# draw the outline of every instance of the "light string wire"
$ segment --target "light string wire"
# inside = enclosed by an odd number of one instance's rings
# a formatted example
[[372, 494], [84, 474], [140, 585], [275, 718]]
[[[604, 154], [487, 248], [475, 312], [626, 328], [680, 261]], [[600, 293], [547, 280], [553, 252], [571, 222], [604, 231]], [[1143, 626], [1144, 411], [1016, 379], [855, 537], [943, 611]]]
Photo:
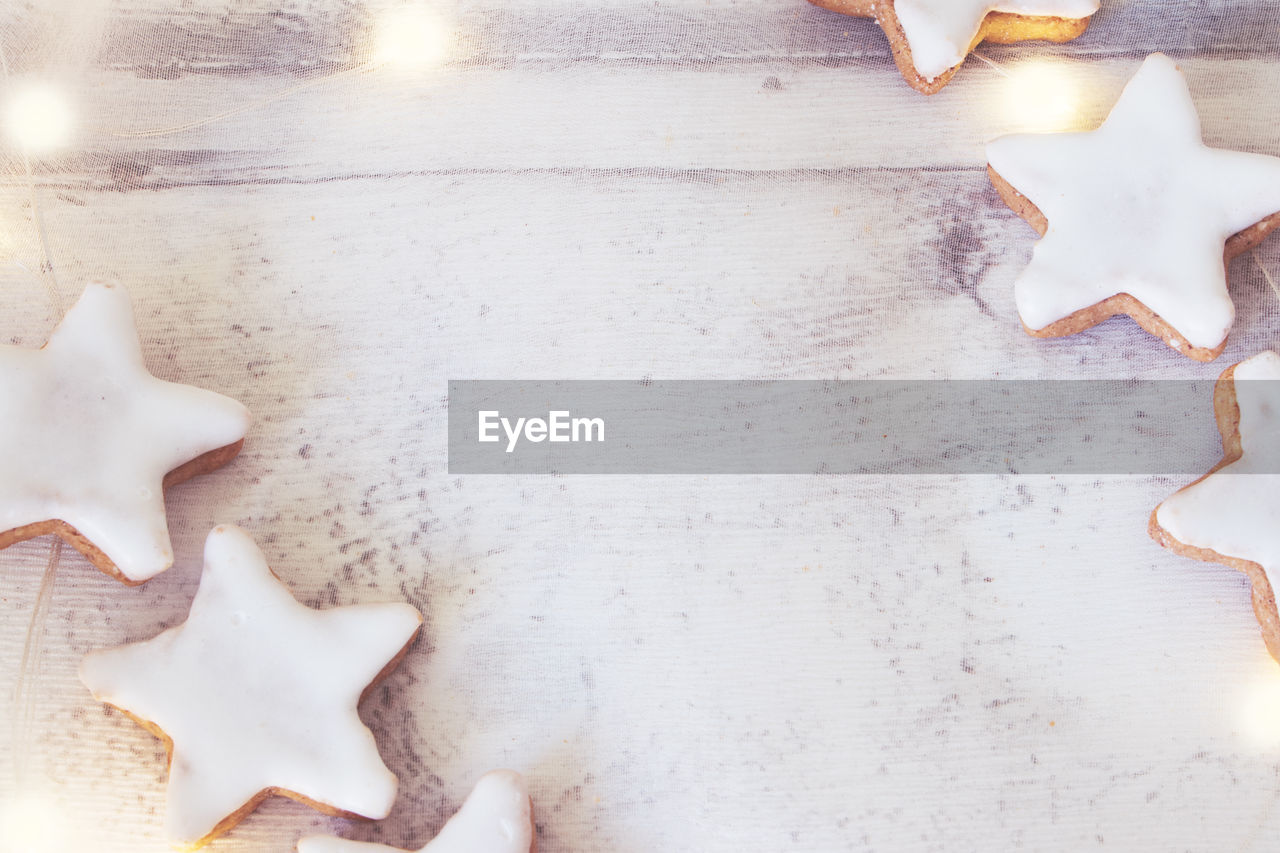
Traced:
[[[34, 742], [40, 668], [46, 625], [64, 545], [60, 538], [54, 537], [27, 625], [19, 669], [13, 692], [14, 712], [11, 731], [12, 746], [11, 755], [15, 793], [24, 790], [30, 762], [30, 744]], [[348, 76], [376, 69], [385, 63], [364, 62], [331, 74], [303, 81], [229, 110], [169, 127], [132, 131], [108, 130], [100, 131], [119, 138], [148, 138], [175, 134], [206, 126], [236, 115], [270, 105], [304, 90]], [[64, 302], [54, 267], [30, 154], [23, 148], [21, 156], [33, 229], [36, 236], [39, 255], [39, 267], [35, 274], [46, 290], [56, 322], [64, 314]], [[12, 80], [6, 51], [0, 43], [0, 75], [6, 92], [12, 92]]]
[[989, 66], [999, 74], [1007, 78], [1013, 77], [1007, 70], [1003, 68], [997, 63], [980, 53], [972, 50], [971, 55], [978, 59]]
[[149, 138], [165, 136], [179, 133], [213, 124], [222, 120], [275, 103], [301, 91], [311, 88], [362, 72], [367, 72], [379, 67], [380, 63], [363, 62], [354, 66], [323, 76], [306, 80], [230, 109], [202, 118], [167, 127], [139, 130], [120, 130], [104, 129], [100, 132], [119, 138]]
[[12, 756], [15, 791], [24, 791], [30, 754], [27, 748], [34, 738], [37, 704], [37, 687], [46, 619], [49, 612], [57, 572], [63, 548], [62, 539], [55, 537], [51, 546], [46, 566], [28, 624], [15, 691], [15, 719]]
[[[25, 786], [30, 758], [29, 744], [34, 741], [41, 654], [46, 625], [63, 548], [63, 540], [54, 537], [27, 625], [20, 664], [13, 692], [14, 714], [11, 735], [11, 754], [14, 790], [19, 793]], [[29, 151], [23, 150], [21, 156], [33, 225], [39, 253], [39, 264], [36, 276], [45, 288], [55, 319], [63, 315], [63, 302], [50, 252]], [[6, 93], [12, 91], [10, 68], [4, 47], [0, 43], [0, 68]]]
[[232, 108], [201, 118], [166, 127], [137, 130], [125, 130], [100, 128], [98, 132], [117, 138], [152, 138], [175, 134], [212, 124], [230, 117], [270, 105], [299, 92], [346, 77], [401, 63], [410, 55], [414, 64], [425, 60], [435, 64], [443, 64], [449, 51], [447, 46], [449, 26], [444, 19], [405, 14], [396, 21], [386, 20], [382, 39], [391, 41], [383, 49], [348, 67], [332, 73], [300, 82]]
[[1252, 258], [1266, 281], [1279, 301], [1280, 299], [1280, 287], [1267, 269], [1261, 258], [1258, 249], [1254, 248], [1250, 252]]

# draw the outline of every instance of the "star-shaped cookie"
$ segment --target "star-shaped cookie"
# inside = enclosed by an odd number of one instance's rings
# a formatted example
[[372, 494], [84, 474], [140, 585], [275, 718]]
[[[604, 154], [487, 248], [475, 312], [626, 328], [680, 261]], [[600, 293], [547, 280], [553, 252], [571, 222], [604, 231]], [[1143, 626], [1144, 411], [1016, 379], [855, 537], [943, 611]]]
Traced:
[[1280, 356], [1269, 350], [1224, 371], [1215, 387], [1214, 407], [1225, 450], [1223, 460], [1206, 475], [1172, 495], [1155, 509], [1150, 519], [1149, 532], [1161, 545], [1192, 558], [1225, 564], [1245, 572], [1252, 582], [1253, 607], [1270, 654], [1280, 662], [1280, 622], [1272, 583], [1280, 569]]
[[873, 18], [886, 34], [896, 63], [903, 77], [912, 87], [925, 94], [935, 94], [948, 83], [969, 53], [983, 41], [1006, 43], [1031, 40], [1063, 42], [1079, 37], [1087, 29], [1090, 18], [1098, 9], [1098, 0], [903, 0], [809, 0], [815, 4], [843, 14]]
[[992, 141], [987, 148], [990, 177], [1005, 202], [1043, 235], [1015, 286], [1015, 300], [1023, 325], [1032, 336], [1053, 337], [1074, 334], [1118, 314], [1128, 314], [1144, 329], [1195, 360], [1210, 361], [1222, 353], [1235, 313], [1227, 287], [1225, 260], [1256, 245], [1280, 223], [1280, 158], [1208, 148], [1202, 143], [1199, 119], [1185, 81], [1171, 59], [1159, 53], [1148, 56], [1099, 130], [1079, 133], [1009, 135]]
[[[531, 801], [525, 781], [517, 772], [499, 769], [482, 777], [457, 813], [450, 819], [435, 838], [417, 853], [536, 853], [536, 834]], [[298, 853], [409, 853], [386, 845], [350, 841], [334, 837], [312, 836], [299, 840], [297, 847]]]
[[88, 654], [81, 665], [81, 679], [96, 698], [120, 709], [166, 742], [170, 756], [166, 829], [175, 846], [192, 850], [231, 828], [268, 796], [275, 793], [297, 799], [327, 813], [382, 818], [390, 812], [398, 782], [380, 758], [374, 738], [356, 713], [362, 694], [395, 665], [421, 627], [421, 615], [405, 603], [370, 604], [315, 610], [298, 603], [270, 570], [263, 554], [244, 531], [226, 525], [213, 529], [206, 541], [202, 579], [185, 623], [146, 641]]
[[55, 533], [87, 556], [98, 568], [128, 584], [142, 583], [172, 565], [173, 558], [164, 506], [164, 489], [225, 464], [238, 453], [249, 424], [248, 411], [236, 401], [212, 392], [157, 379], [146, 370], [128, 293], [117, 284], [88, 284], [78, 302], [69, 310], [42, 349], [0, 346], [0, 505], [0, 548], [40, 535]]

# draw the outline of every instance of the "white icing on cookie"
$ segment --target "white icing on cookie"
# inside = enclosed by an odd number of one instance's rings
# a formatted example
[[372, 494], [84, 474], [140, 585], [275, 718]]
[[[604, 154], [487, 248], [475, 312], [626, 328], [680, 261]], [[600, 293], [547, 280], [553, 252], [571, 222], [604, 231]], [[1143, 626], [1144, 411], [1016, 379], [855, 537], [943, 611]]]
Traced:
[[972, 46], [986, 16], [995, 11], [1027, 16], [1047, 16], [1077, 19], [1088, 18], [1098, 10], [1099, 0], [976, 0], [895, 0], [893, 6], [911, 51], [912, 63], [919, 74], [930, 82], [962, 62]]
[[1170, 497], [1156, 509], [1156, 522], [1172, 537], [1185, 545], [1212, 550], [1220, 554], [1261, 564], [1274, 588], [1280, 568], [1280, 473], [1280, 418], [1280, 356], [1270, 350], [1238, 364], [1234, 370], [1234, 388], [1240, 412], [1239, 430], [1242, 453], [1241, 458]]
[[1280, 158], [1208, 148], [1202, 143], [1199, 120], [1185, 81], [1171, 59], [1159, 53], [1150, 55], [1127, 86], [1105, 123], [1096, 132], [1012, 135], [993, 140], [986, 150], [993, 170], [1040, 209], [1048, 221], [1048, 233], [1036, 244], [1031, 263], [1015, 282], [1016, 305], [1026, 327], [1037, 331], [1116, 294], [1128, 293], [1147, 306], [1197, 348], [1215, 349], [1225, 341], [1234, 318], [1223, 258], [1226, 239], [1280, 210]]
[[374, 818], [388, 815], [396, 794], [397, 780], [381, 761], [374, 738], [356, 714], [362, 692], [417, 633], [422, 620], [418, 611], [404, 603], [370, 604], [314, 610], [297, 602], [269, 569], [264, 556], [245, 532], [225, 524], [214, 529], [206, 541], [202, 579], [186, 622], [149, 640], [85, 656], [80, 677], [95, 697], [156, 726], [173, 741], [168, 788], [167, 832], [175, 844], [198, 845], [225, 819], [267, 789], [280, 788], [332, 808]]
[[166, 520], [162, 483], [166, 473], [203, 454], [239, 441], [247, 431], [250, 416], [242, 404], [216, 393], [155, 378], [145, 368], [128, 293], [118, 285], [90, 283], [41, 350], [0, 346], [0, 491], [0, 531], [57, 519], [69, 523], [109, 557], [124, 576], [136, 582], [148, 579], [172, 565], [173, 557]]
[[[534, 841], [531, 806], [527, 786], [520, 774], [510, 770], [496, 770], [482, 777], [457, 813], [448, 821], [436, 838], [423, 847], [419, 853], [528, 853]], [[297, 853], [408, 853], [385, 845], [350, 841], [332, 837], [313, 836], [299, 840]]]

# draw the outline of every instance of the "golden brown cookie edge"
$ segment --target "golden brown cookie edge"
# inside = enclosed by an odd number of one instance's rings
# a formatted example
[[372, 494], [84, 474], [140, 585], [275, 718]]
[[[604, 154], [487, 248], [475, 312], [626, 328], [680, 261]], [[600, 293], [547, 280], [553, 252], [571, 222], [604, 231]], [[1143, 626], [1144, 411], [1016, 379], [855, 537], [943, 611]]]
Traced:
[[[1062, 337], [1079, 333], [1117, 315], [1127, 315], [1146, 331], [1180, 353], [1200, 362], [1211, 362], [1221, 355], [1227, 345], [1227, 338], [1214, 348], [1194, 346], [1179, 332], [1138, 299], [1127, 293], [1121, 293], [1085, 308], [1038, 330], [1022, 325], [1030, 336], [1041, 338]], [[1048, 221], [1039, 208], [988, 164], [987, 174], [997, 193], [1010, 209], [1027, 222], [1042, 237], [1047, 233]], [[1224, 269], [1235, 256], [1257, 246], [1273, 231], [1280, 227], [1280, 211], [1238, 232], [1227, 240], [1224, 249]]]
[[[146, 581], [129, 579], [109, 557], [88, 538], [72, 525], [60, 519], [49, 519], [0, 532], [0, 550], [23, 541], [45, 535], [55, 535], [82, 554], [97, 568], [105, 574], [128, 586], [138, 586]], [[234, 443], [207, 452], [168, 472], [164, 478], [162, 488], [166, 490], [196, 476], [211, 472], [227, 464], [238, 455], [244, 443], [242, 439]]]
[[[841, 14], [874, 19], [888, 39], [892, 55], [902, 77], [913, 88], [926, 95], [935, 94], [947, 85], [962, 65], [963, 61], [929, 81], [916, 70], [911, 52], [894, 7], [894, 0], [809, 0], [812, 4]], [[983, 41], [1004, 44], [1026, 41], [1066, 42], [1079, 37], [1088, 29], [1091, 18], [1074, 19], [1055, 16], [1035, 16], [991, 11], [984, 19], [974, 40], [965, 51], [966, 58]]]
[[[369, 816], [347, 811], [284, 788], [270, 787], [258, 792], [242, 806], [219, 821], [211, 831], [200, 839], [190, 844], [174, 846], [183, 851], [196, 851], [232, 829], [258, 808], [264, 801], [273, 796], [282, 796], [299, 802], [328, 816], [367, 821], [376, 819]], [[166, 766], [171, 769], [174, 747], [173, 739], [157, 724], [109, 702], [103, 702], [134, 722], [163, 743], [166, 753]], [[402, 647], [365, 687], [356, 704], [362, 703], [373, 689], [395, 669], [407, 654], [421, 632], [422, 622], [420, 617], [418, 626]], [[272, 569], [272, 575], [278, 577]]]
[[[1251, 602], [1266, 647], [1273, 658], [1280, 663], [1280, 611], [1277, 607], [1273, 589], [1262, 565], [1255, 562], [1222, 554], [1212, 549], [1195, 547], [1181, 542], [1159, 524], [1157, 516], [1162, 502], [1150, 514], [1147, 533], [1161, 546], [1188, 558], [1225, 565], [1245, 573], [1251, 584]], [[1173, 494], [1177, 494], [1196, 485], [1226, 466], [1238, 460], [1243, 452], [1239, 430], [1240, 413], [1235, 390], [1234, 373], [1237, 365], [1232, 365], [1220, 375], [1215, 385], [1214, 396], [1215, 417], [1223, 442], [1223, 458], [1208, 472]]]

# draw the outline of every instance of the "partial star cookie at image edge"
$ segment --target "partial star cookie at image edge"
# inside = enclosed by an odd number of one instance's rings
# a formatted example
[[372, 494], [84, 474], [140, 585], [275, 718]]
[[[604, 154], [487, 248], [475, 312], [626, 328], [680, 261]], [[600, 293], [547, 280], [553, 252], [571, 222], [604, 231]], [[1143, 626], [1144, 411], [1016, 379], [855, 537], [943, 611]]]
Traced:
[[[446, 823], [437, 836], [416, 853], [536, 853], [536, 833], [533, 820], [533, 809], [527, 786], [520, 774], [510, 770], [496, 770], [481, 778], [456, 814]], [[298, 853], [411, 853], [400, 849], [376, 843], [359, 842], [328, 836], [310, 836], [299, 840], [297, 847]]]
[[1280, 662], [1280, 622], [1272, 582], [1280, 568], [1280, 356], [1269, 350], [1225, 370], [1214, 388], [1214, 410], [1223, 442], [1223, 459], [1207, 474], [1169, 497], [1154, 510], [1149, 521], [1149, 534], [1163, 546], [1188, 557], [1228, 565], [1245, 573], [1251, 581], [1253, 608], [1270, 654]]
[[1194, 360], [1211, 361], [1223, 352], [1236, 313], [1227, 286], [1227, 261], [1258, 244], [1280, 224], [1280, 157], [1208, 148], [1202, 141], [1199, 119], [1185, 80], [1173, 61], [1159, 53], [1150, 55], [1127, 85], [1102, 127], [1090, 132], [1010, 135], [993, 140], [987, 147], [990, 178], [1004, 201], [1041, 234], [1030, 263], [1015, 281], [1015, 304], [1026, 332], [1038, 338], [1073, 335], [1121, 313], [1130, 316], [1145, 330]]
[[874, 19], [888, 38], [895, 62], [904, 79], [915, 89], [925, 94], [935, 94], [949, 82], [971, 51], [984, 41], [1003, 44], [1033, 40], [1063, 42], [1077, 38], [1087, 30], [1091, 16], [1099, 9], [1098, 0], [883, 0], [809, 0], [814, 4], [842, 14]]
[[167, 488], [226, 464], [239, 452], [249, 425], [249, 412], [236, 401], [210, 391], [157, 379], [146, 369], [128, 292], [118, 284], [90, 283], [41, 349], [0, 346], [0, 478], [0, 548], [41, 535], [56, 534], [81, 552], [99, 569], [131, 586], [150, 579], [174, 563], [163, 497]]
[[384, 818], [396, 797], [397, 781], [381, 760], [373, 734], [360, 720], [356, 708], [363, 694], [395, 666], [421, 628], [419, 611], [405, 603], [361, 604], [316, 611], [296, 601], [269, 568], [264, 555], [245, 532], [225, 524], [214, 529], [206, 540], [203, 573], [186, 622], [149, 640], [87, 654], [81, 665], [81, 679], [96, 698], [122, 711], [165, 742], [170, 757], [166, 822], [166, 834], [179, 849], [196, 849], [233, 827], [270, 794], [286, 795], [332, 815]]

